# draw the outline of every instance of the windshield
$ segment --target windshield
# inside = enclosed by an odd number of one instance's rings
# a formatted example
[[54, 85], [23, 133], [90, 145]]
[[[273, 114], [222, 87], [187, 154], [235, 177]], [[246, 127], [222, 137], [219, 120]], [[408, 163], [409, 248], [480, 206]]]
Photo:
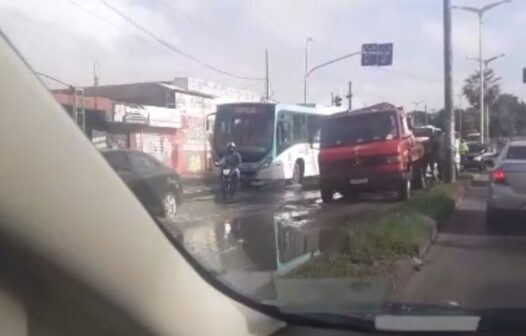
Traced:
[[238, 150], [245, 156], [245, 160], [254, 161], [259, 161], [271, 150], [273, 142], [274, 132], [274, 107], [269, 105], [253, 106], [248, 105], [234, 106], [219, 106], [215, 122], [214, 145], [216, 150], [221, 154], [226, 153], [226, 145], [231, 142], [235, 143]]
[[[525, 65], [526, 1], [458, 0], [333, 0], [229, 0], [0, 0], [0, 29], [32, 69], [35, 80], [46, 88], [59, 116], [64, 112], [72, 122], [55, 125], [80, 132], [101, 156], [100, 164], [118, 181], [159, 224], [165, 226], [179, 244], [206, 269], [207, 275], [257, 303], [272, 306], [272, 312], [321, 318], [334, 324], [334, 315], [372, 319], [390, 312], [398, 304], [406, 305], [397, 314], [438, 314], [453, 308], [460, 315], [492, 309], [526, 307], [526, 173], [519, 162], [503, 163], [506, 159], [526, 161], [526, 150], [520, 138], [526, 134], [526, 92], [519, 82]], [[39, 131], [38, 139], [55, 139], [55, 128]], [[40, 158], [17, 151], [35, 166], [43, 165]], [[37, 123], [19, 111], [20, 125]], [[485, 11], [483, 30], [479, 32], [478, 9]], [[101, 192], [96, 201], [116, 202]], [[25, 132], [11, 142], [28, 142]], [[33, 143], [44, 155], [52, 149]], [[505, 142], [510, 151], [495, 153]], [[28, 94], [20, 103], [40, 98]], [[84, 176], [84, 171], [63, 173]], [[69, 138], [60, 142], [70, 147]], [[53, 169], [62, 170], [61, 161]]]
[[432, 137], [434, 133], [433, 129], [429, 128], [417, 128], [413, 129], [413, 134], [418, 137], [426, 137], [430, 138]]
[[507, 157], [508, 159], [517, 160], [526, 160], [526, 146], [510, 146], [508, 150]]
[[326, 120], [322, 128], [321, 135], [321, 143], [322, 147], [328, 147], [367, 143], [367, 142], [391, 140], [398, 137], [398, 128], [395, 113], [389, 112], [381, 113], [372, 113], [354, 116], [349, 116], [333, 118]]

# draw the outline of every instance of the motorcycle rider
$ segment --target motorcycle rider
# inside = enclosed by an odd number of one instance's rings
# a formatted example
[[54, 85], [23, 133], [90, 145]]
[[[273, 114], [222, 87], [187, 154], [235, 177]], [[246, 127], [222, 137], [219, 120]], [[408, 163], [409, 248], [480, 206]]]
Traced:
[[240, 172], [239, 167], [242, 161], [241, 155], [236, 149], [236, 144], [233, 142], [229, 142], [226, 147], [227, 147], [227, 152], [220, 162], [220, 166], [222, 167], [231, 169], [231, 177], [235, 178], [234, 186], [238, 187], [240, 180]]

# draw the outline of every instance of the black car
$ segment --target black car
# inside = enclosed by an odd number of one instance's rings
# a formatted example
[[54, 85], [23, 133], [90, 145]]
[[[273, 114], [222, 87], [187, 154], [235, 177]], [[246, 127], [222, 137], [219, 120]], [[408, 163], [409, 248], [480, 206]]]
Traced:
[[183, 187], [179, 175], [172, 169], [168, 167], [153, 157], [143, 152], [128, 150], [107, 150], [102, 152], [102, 155], [136, 196], [143, 205], [151, 214], [168, 219], [173, 219], [182, 200]]
[[489, 163], [498, 153], [493, 146], [485, 144], [477, 143], [468, 143], [469, 152], [463, 157], [462, 163], [463, 167], [468, 169], [471, 168], [475, 168], [481, 171], [488, 167]]

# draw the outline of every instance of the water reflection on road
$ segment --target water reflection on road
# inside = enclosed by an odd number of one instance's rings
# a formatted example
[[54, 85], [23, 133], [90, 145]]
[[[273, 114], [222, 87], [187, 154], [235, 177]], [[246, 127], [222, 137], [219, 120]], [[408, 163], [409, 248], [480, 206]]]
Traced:
[[[286, 273], [315, 255], [323, 246], [323, 242], [330, 244], [330, 237], [337, 231], [333, 229], [341, 218], [382, 205], [371, 203], [348, 204], [341, 202], [328, 206], [322, 204], [318, 191], [306, 191], [289, 188], [262, 190], [241, 193], [234, 202], [225, 204], [212, 195], [193, 200], [185, 204], [172, 226], [176, 229], [178, 238], [195, 258], [208, 269], [228, 282], [237, 289], [247, 294], [269, 299], [273, 296], [271, 283], [275, 276]], [[320, 232], [324, 233], [320, 240]]]

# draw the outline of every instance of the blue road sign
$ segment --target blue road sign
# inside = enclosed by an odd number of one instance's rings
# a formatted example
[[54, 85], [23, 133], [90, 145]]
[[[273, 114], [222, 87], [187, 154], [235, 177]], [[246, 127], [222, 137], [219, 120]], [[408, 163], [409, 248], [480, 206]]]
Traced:
[[361, 66], [387, 66], [392, 65], [393, 57], [393, 43], [378, 44], [374, 43], [368, 44], [362, 44], [362, 51]]
[[387, 43], [383, 44], [379, 44], [378, 47], [378, 66], [388, 66], [392, 65], [393, 59], [393, 43]]
[[361, 65], [364, 66], [373, 66], [378, 64], [378, 44], [374, 43], [370, 44], [363, 44], [362, 46]]

